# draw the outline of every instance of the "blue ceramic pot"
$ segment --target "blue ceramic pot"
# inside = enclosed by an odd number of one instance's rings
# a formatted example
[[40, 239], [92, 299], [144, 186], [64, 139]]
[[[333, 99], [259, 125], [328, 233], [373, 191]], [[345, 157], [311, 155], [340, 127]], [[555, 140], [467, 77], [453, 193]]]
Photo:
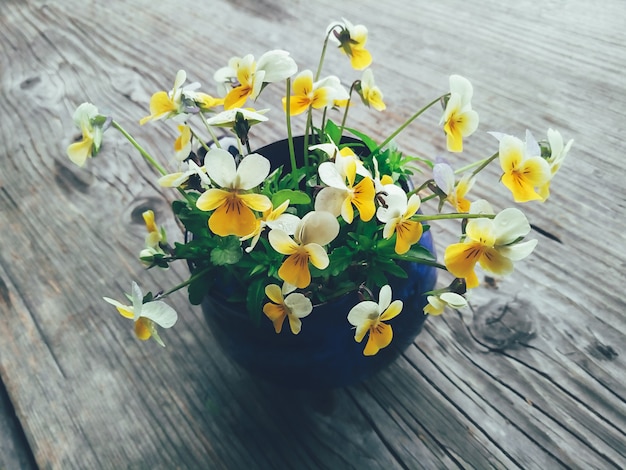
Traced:
[[[427, 302], [424, 293], [434, 288], [437, 274], [436, 268], [416, 263], [404, 263], [403, 267], [408, 273], [407, 279], [390, 279], [393, 300], [400, 299], [404, 302], [403, 312], [388, 322], [392, 327], [394, 336], [391, 344], [373, 356], [364, 356], [363, 352], [367, 339], [358, 344], [354, 338], [355, 329], [347, 320], [348, 311], [359, 302], [357, 291], [350, 293], [327, 303], [314, 306], [313, 311], [302, 320], [302, 331], [297, 335], [292, 334], [287, 324], [279, 335], [275, 333], [272, 323], [264, 317], [258, 325], [249, 319], [245, 306], [226, 302], [215, 295], [207, 295], [202, 304], [203, 313], [219, 344], [226, 354], [254, 375], [284, 387], [306, 389], [332, 388], [354, 384], [370, 377], [395, 359], [411, 344], [419, 333], [427, 316], [422, 311]], [[256, 151], [271, 160], [273, 169], [286, 163], [289, 157], [286, 141], [280, 141]], [[434, 253], [434, 248], [431, 233], [426, 231], [419, 243]], [[300, 142], [296, 142], [297, 148], [301, 147]]]

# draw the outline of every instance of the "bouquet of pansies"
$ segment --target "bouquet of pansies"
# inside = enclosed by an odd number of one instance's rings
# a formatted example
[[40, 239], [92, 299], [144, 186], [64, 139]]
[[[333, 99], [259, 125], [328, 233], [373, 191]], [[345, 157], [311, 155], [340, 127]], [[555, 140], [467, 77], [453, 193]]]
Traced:
[[[184, 260], [191, 267], [189, 280], [168, 290], [144, 294], [134, 281], [126, 302], [104, 298], [123, 315], [133, 320], [138, 339], [152, 338], [163, 346], [157, 327], [168, 328], [176, 324], [177, 313], [161, 299], [186, 286], [191, 304], [199, 304], [208, 291], [219, 291], [226, 301], [243, 305], [253, 319], [272, 322], [276, 333], [281, 333], [286, 319], [291, 334], [298, 335], [315, 306], [357, 290], [363, 299], [349, 311], [346, 319], [354, 328], [357, 343], [367, 337], [364, 354], [373, 355], [393, 341], [389, 320], [402, 313], [402, 301], [394, 300], [388, 277], [406, 277], [402, 262], [425, 263], [451, 273], [450, 284], [430, 292], [424, 314], [439, 315], [446, 307], [461, 308], [466, 305], [466, 292], [479, 284], [476, 267], [500, 276], [512, 272], [514, 263], [532, 253], [537, 241], [524, 239], [532, 228], [519, 208], [508, 208], [496, 213], [486, 200], [472, 200], [470, 193], [478, 174], [490, 163], [501, 165], [501, 182], [509, 189], [516, 204], [548, 199], [550, 182], [571, 147], [556, 130], [548, 129], [546, 141], [538, 142], [528, 131], [524, 139], [494, 132], [494, 148], [482, 159], [462, 167], [401, 153], [392, 140], [426, 110], [440, 106], [437, 128], [451, 153], [463, 152], [463, 139], [474, 133], [480, 120], [472, 105], [473, 85], [459, 74], [450, 76], [448, 89], [409, 117], [406, 122], [381, 142], [347, 125], [347, 117], [357, 95], [364, 105], [381, 113], [387, 108], [369, 67], [373, 59], [366, 48], [367, 28], [344, 20], [328, 26], [317, 71], [300, 70], [288, 52], [274, 49], [256, 59], [251, 55], [230, 58], [227, 66], [215, 71], [216, 93], [202, 92], [199, 83], [187, 83], [186, 71], [177, 72], [172, 89], [152, 94], [149, 114], [138, 122], [170, 121], [179, 132], [166, 162], [159, 163], [113, 117], [101, 114], [93, 104], [82, 103], [73, 116], [83, 135], [68, 147], [69, 158], [80, 167], [99, 153], [104, 132], [112, 128], [122, 133], [159, 175], [158, 185], [177, 190], [178, 197], [171, 205], [186, 237], [172, 244], [150, 210], [143, 214], [148, 235], [138, 258], [149, 267], [167, 268], [175, 260]], [[252, 152], [250, 129], [268, 120], [267, 111], [249, 108], [268, 85], [286, 87], [280, 108], [285, 112], [288, 163], [275, 170], [263, 154]], [[433, 220], [454, 219], [459, 223], [459, 241], [446, 247], [440, 262], [419, 241]], [[334, 42], [362, 77], [349, 83], [322, 73], [327, 44]], [[305, 135], [297, 139], [292, 135], [292, 119], [303, 116]], [[436, 213], [422, 213], [421, 203], [432, 198], [438, 200]], [[228, 150], [223, 144], [224, 129], [236, 140]]]

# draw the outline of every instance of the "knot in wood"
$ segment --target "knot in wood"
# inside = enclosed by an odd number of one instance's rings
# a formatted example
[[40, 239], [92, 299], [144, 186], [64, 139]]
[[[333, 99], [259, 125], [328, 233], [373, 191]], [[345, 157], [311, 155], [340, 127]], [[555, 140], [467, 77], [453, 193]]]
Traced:
[[472, 323], [473, 334], [476, 339], [491, 349], [504, 350], [512, 347], [529, 339], [534, 336], [533, 319], [537, 317], [537, 309], [532, 303], [524, 299], [516, 299], [501, 301], [494, 301], [474, 310], [474, 317]]

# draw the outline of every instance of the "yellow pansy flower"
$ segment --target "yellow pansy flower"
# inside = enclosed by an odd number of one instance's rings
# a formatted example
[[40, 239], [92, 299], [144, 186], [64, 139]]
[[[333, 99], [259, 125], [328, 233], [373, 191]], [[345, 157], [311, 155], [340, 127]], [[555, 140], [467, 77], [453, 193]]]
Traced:
[[94, 121], [100, 116], [97, 107], [90, 103], [83, 103], [78, 106], [73, 115], [74, 124], [82, 131], [82, 139], [69, 145], [67, 149], [67, 154], [71, 161], [77, 165], [82, 167], [87, 159], [97, 154], [101, 146], [103, 130], [102, 126]]
[[353, 206], [358, 209], [361, 220], [367, 222], [373, 217], [376, 211], [375, 202], [376, 191], [374, 186], [374, 182], [370, 176], [363, 177], [360, 182], [355, 185], [355, 180], [358, 166], [355, 160], [350, 158], [338, 158], [333, 162], [324, 162], [319, 166], [318, 171], [321, 181], [327, 185], [318, 194], [315, 201], [315, 209], [329, 212], [335, 216], [341, 215], [347, 223], [352, 223], [354, 216]]
[[[519, 241], [530, 232], [530, 226], [524, 214], [516, 208], [509, 208], [500, 212], [492, 219], [485, 218], [471, 219], [467, 222], [465, 238], [463, 242], [449, 245], [446, 249], [444, 255], [444, 262], [449, 272], [458, 278], [464, 278], [468, 289], [479, 285], [478, 278], [474, 270], [477, 262], [484, 269], [489, 272], [500, 275], [508, 274], [513, 271], [513, 261], [521, 260], [530, 254], [536, 245], [538, 240], [523, 242]], [[486, 207], [479, 212], [494, 213], [484, 201], [478, 201], [471, 206], [470, 212], [474, 212], [478, 206]]]
[[344, 19], [339, 32], [334, 32], [334, 37], [339, 43], [340, 50], [350, 58], [351, 66], [357, 70], [362, 70], [368, 67], [372, 61], [372, 57], [369, 51], [364, 48], [367, 40], [368, 32], [367, 28], [363, 25], [355, 25]]
[[191, 129], [188, 125], [184, 124], [179, 124], [177, 128], [179, 132], [179, 136], [177, 138], [174, 143], [175, 159], [180, 162], [184, 160], [188, 157], [190, 153], [192, 148], [191, 141], [192, 134]]
[[299, 288], [306, 288], [311, 283], [311, 275], [309, 269], [309, 262], [319, 269], [325, 269], [329, 263], [328, 255], [323, 247], [335, 239], [339, 232], [339, 224], [336, 218], [328, 212], [322, 211], [311, 211], [304, 216], [296, 229], [293, 240], [285, 231], [278, 229], [272, 229], [269, 233], [268, 237], [270, 244], [277, 252], [288, 256], [279, 269], [278, 274], [284, 281]]
[[440, 122], [444, 126], [444, 130], [447, 136], [447, 149], [452, 152], [461, 152], [463, 149], [463, 137], [469, 136], [477, 129], [479, 121], [478, 114], [472, 110], [471, 104], [471, 100], [473, 93], [473, 88], [470, 82], [466, 79], [458, 75], [453, 75], [449, 77], [450, 89], [450, 95]]
[[256, 63], [253, 55], [249, 54], [243, 57], [234, 57], [229, 60], [228, 66], [215, 71], [214, 78], [218, 83], [218, 89], [224, 97], [224, 106], [226, 110], [243, 107], [248, 98], [256, 99], [262, 90], [265, 84], [284, 80], [297, 72], [297, 65], [286, 50], [273, 50], [262, 55]]
[[164, 91], [160, 91], [153, 94], [150, 100], [150, 115], [144, 117], [138, 122], [142, 125], [149, 121], [165, 119], [178, 114], [182, 111], [183, 101], [183, 90], [182, 86], [186, 80], [187, 76], [185, 70], [179, 70], [176, 75], [172, 90], [168, 92]]
[[515, 202], [527, 202], [533, 200], [542, 200], [542, 196], [537, 192], [537, 188], [543, 187], [550, 179], [551, 173], [549, 164], [539, 155], [528, 155], [526, 144], [516, 137], [508, 135], [504, 135], [500, 137], [499, 150], [499, 159], [501, 167], [504, 173], [502, 176], [502, 183], [510, 190], [513, 195]]
[[402, 312], [403, 304], [402, 300], [396, 300], [391, 303], [392, 295], [391, 287], [386, 285], [381, 288], [379, 295], [379, 302], [369, 301], [365, 301], [361, 302], [352, 308], [348, 314], [347, 318], [350, 324], [356, 327], [355, 340], [360, 343], [368, 332], [369, 336], [363, 354], [367, 356], [371, 356], [377, 354], [379, 350], [387, 346], [391, 343], [393, 336], [393, 331], [391, 326], [383, 321], [390, 320]]
[[255, 231], [257, 219], [252, 210], [262, 212], [271, 207], [271, 202], [267, 196], [249, 192], [254, 188], [260, 185], [268, 175], [270, 170], [270, 163], [266, 158], [256, 154], [248, 154], [237, 167], [233, 156], [224, 149], [210, 149], [205, 158], [205, 165], [208, 175], [218, 187], [209, 189], [200, 195], [196, 203], [197, 208], [204, 211], [214, 211], [208, 222], [210, 230], [215, 234], [221, 236], [235, 235], [241, 238]]
[[449, 306], [454, 309], [459, 309], [467, 306], [467, 300], [462, 295], [452, 292], [445, 292], [440, 294], [427, 296], [428, 303], [423, 310], [425, 314], [436, 315], [442, 314], [446, 306]]
[[[295, 77], [292, 87], [294, 94], [290, 96], [290, 115], [294, 116], [302, 113], [306, 111], [311, 107], [317, 109], [328, 107], [333, 105], [335, 101], [348, 99], [348, 93], [342, 86], [339, 79], [334, 76], [329, 76], [319, 81], [313, 82], [313, 73], [309, 70], [304, 70]], [[286, 98], [283, 98], [283, 107], [286, 111]]]
[[271, 229], [281, 229], [289, 235], [293, 235], [300, 220], [296, 215], [290, 214], [285, 212], [289, 205], [290, 201], [286, 200], [276, 208], [271, 207], [263, 212], [262, 218], [257, 219], [256, 229], [251, 233], [239, 239], [242, 241], [252, 238], [250, 245], [244, 250], [247, 252], [251, 252], [256, 245], [264, 229], [268, 227]]
[[464, 213], [468, 213], [470, 206], [470, 201], [465, 197], [474, 185], [475, 179], [470, 173], [466, 173], [458, 182], [455, 182], [455, 177], [454, 170], [447, 163], [436, 163], [433, 168], [433, 178], [438, 187], [446, 194], [446, 200], [454, 207], [457, 212]]
[[277, 285], [273, 284], [266, 286], [265, 293], [271, 302], [265, 304], [263, 308], [263, 312], [272, 322], [276, 333], [280, 333], [285, 319], [287, 317], [292, 334], [298, 334], [301, 330], [301, 319], [309, 315], [312, 311], [313, 307], [311, 301], [307, 297], [300, 293], [292, 293], [295, 287], [285, 283], [282, 289]]
[[379, 87], [375, 85], [372, 69], [366, 69], [363, 73], [358, 90], [359, 94], [366, 105], [375, 109], [378, 111], [382, 111], [386, 109], [386, 106], [383, 100], [383, 95]]
[[385, 224], [383, 231], [383, 237], [387, 239], [391, 238], [395, 232], [396, 236], [395, 251], [398, 254], [405, 254], [411, 247], [411, 246], [419, 241], [423, 232], [423, 228], [421, 222], [409, 220], [416, 214], [420, 206], [421, 201], [418, 195], [414, 193], [407, 201], [407, 195], [400, 187], [393, 185], [388, 185], [383, 187], [381, 196], [385, 204], [380, 206], [376, 213], [378, 219]]
[[549, 189], [551, 180], [559, 169], [561, 165], [568, 153], [574, 141], [571, 139], [564, 145], [562, 136], [559, 132], [550, 128], [547, 132], [548, 142], [551, 154], [546, 160], [550, 168], [550, 179], [545, 183], [539, 187], [538, 192], [544, 202], [549, 197], [550, 193]]
[[123, 316], [134, 320], [134, 330], [137, 338], [144, 341], [152, 337], [161, 346], [165, 346], [158, 333], [156, 326], [157, 325], [163, 328], [170, 328], [176, 323], [178, 316], [176, 312], [173, 308], [161, 301], [153, 301], [143, 304], [143, 295], [138, 285], [133, 281], [131, 300], [133, 304], [129, 306], [107, 297], [102, 298], [107, 302], [115, 306], [119, 313]]

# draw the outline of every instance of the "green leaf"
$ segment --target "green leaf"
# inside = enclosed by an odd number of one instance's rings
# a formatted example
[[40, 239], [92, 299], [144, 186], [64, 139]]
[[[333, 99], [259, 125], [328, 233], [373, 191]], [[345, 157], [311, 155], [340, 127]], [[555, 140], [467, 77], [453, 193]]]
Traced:
[[272, 197], [272, 204], [274, 208], [280, 206], [284, 201], [289, 200], [291, 205], [305, 204], [309, 204], [311, 201], [309, 195], [302, 191], [289, 189], [284, 189], [275, 193]]
[[246, 307], [252, 321], [257, 325], [260, 323], [261, 315], [265, 298], [265, 287], [267, 284], [267, 278], [259, 277], [250, 283], [247, 293], [246, 300]]
[[367, 135], [361, 132], [351, 128], [346, 128], [344, 129], [348, 131], [363, 141], [370, 151], [374, 151], [378, 148], [378, 144], [371, 138]]
[[211, 252], [210, 257], [212, 264], [219, 266], [235, 264], [240, 260], [243, 254], [243, 251], [241, 247], [241, 242], [238, 237], [232, 235], [230, 236], [220, 238], [216, 247]]
[[328, 119], [326, 123], [324, 131], [337, 146], [340, 141], [341, 137], [341, 133], [340, 129], [332, 120]]
[[401, 260], [420, 263], [425, 261], [428, 262], [433, 262], [437, 260], [430, 251], [426, 248], [421, 245], [417, 244], [412, 246], [408, 252], [402, 255], [397, 256], [396, 258]]
[[354, 251], [345, 246], [343, 246], [334, 249], [329, 256], [329, 264], [328, 268], [331, 276], [337, 276], [343, 272], [349, 267], [352, 262], [354, 258]]

